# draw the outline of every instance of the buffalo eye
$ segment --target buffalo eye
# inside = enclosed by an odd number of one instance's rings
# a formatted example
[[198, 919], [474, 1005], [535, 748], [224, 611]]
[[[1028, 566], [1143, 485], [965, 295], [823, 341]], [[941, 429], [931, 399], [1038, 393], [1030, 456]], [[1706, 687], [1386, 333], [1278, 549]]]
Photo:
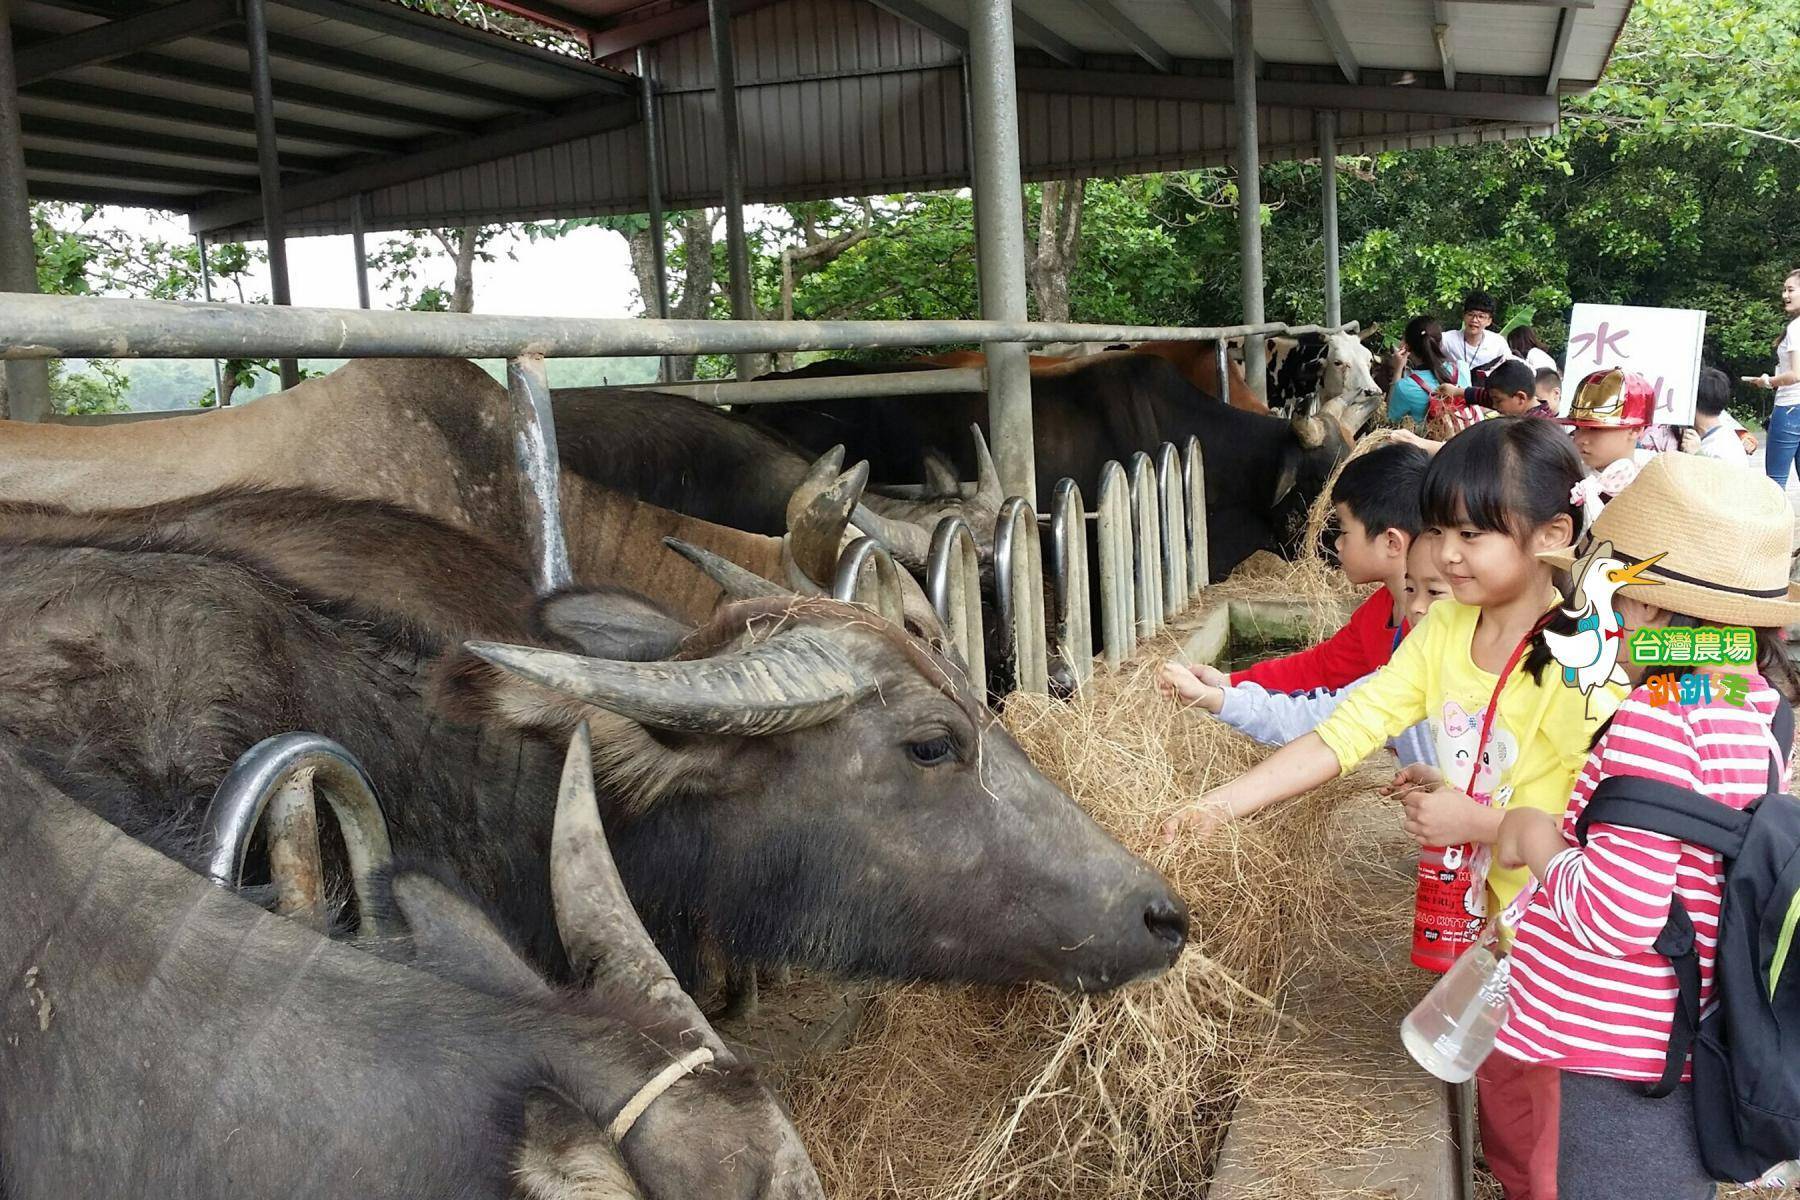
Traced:
[[922, 766], [936, 766], [951, 761], [955, 756], [955, 742], [949, 735], [935, 737], [909, 742], [906, 747], [907, 756], [916, 764]]

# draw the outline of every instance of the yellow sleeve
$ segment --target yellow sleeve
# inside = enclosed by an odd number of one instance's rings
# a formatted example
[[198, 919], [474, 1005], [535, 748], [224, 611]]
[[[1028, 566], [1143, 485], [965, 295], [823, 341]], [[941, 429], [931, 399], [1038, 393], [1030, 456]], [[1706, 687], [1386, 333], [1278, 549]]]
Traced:
[[1338, 758], [1340, 774], [1350, 771], [1391, 738], [1427, 717], [1429, 667], [1441, 644], [1444, 622], [1437, 619], [1435, 611], [1400, 643], [1389, 663], [1348, 694], [1339, 706], [1315, 731]]

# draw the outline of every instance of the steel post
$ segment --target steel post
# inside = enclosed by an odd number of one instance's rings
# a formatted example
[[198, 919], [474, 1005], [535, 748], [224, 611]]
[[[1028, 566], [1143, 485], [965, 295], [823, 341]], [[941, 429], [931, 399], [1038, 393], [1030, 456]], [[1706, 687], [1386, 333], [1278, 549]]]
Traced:
[[1321, 173], [1322, 214], [1324, 249], [1325, 325], [1341, 325], [1340, 264], [1337, 181], [1337, 124], [1335, 110], [1321, 110], [1316, 115]]
[[[646, 307], [654, 318], [666, 319], [669, 314], [665, 221], [662, 205], [662, 176], [660, 130], [654, 85], [651, 73], [648, 47], [640, 46], [636, 52], [636, 65], [640, 80], [645, 146], [645, 166], [649, 231], [651, 241], [655, 291], [645, 298]], [[672, 365], [668, 356], [659, 357], [658, 382], [667, 382], [673, 378]]]
[[371, 303], [365, 238], [366, 232], [366, 195], [358, 193], [352, 200], [352, 244], [356, 275], [359, 307], [366, 310], [371, 308]]
[[[0, 291], [37, 292], [36, 257], [25, 171], [11, 29], [11, 0], [0, 0]], [[0, 415], [16, 420], [40, 421], [50, 414], [48, 361], [8, 363], [5, 370], [4, 405], [0, 405]]]
[[[730, 272], [730, 300], [732, 319], [740, 321], [754, 319], [748, 249], [744, 225], [744, 183], [740, 133], [735, 86], [735, 66], [730, 25], [730, 0], [708, 0], [707, 6], [715, 79], [715, 90], [723, 148], [724, 199]], [[736, 377], [743, 382], [755, 376], [755, 355], [736, 355]]]
[[[1260, 220], [1260, 161], [1256, 69], [1251, 0], [1232, 0], [1234, 98], [1237, 127], [1237, 168], [1242, 314], [1244, 322], [1257, 325], [1264, 321], [1263, 259]], [[1245, 374], [1250, 391], [1262, 402], [1267, 402], [1264, 338], [1249, 337], [1245, 346]]]
[[[982, 314], [988, 320], [1021, 321], [1027, 317], [1023, 200], [1021, 180], [1012, 10], [1010, 0], [973, 0], [970, 5], [969, 108], [973, 132], [975, 217]], [[1031, 389], [1026, 347], [1018, 344], [986, 343], [990, 427], [1000, 478], [1006, 494], [1037, 501]]]
[[[261, 207], [270, 271], [272, 301], [277, 305], [291, 305], [291, 299], [285, 241], [285, 214], [282, 204], [280, 171], [268, 47], [265, 0], [244, 0], [245, 38], [250, 67], [258, 157]], [[298, 361], [283, 358], [279, 366], [282, 389], [289, 389], [299, 383]]]
[[508, 360], [508, 385], [511, 402], [511, 434], [521, 493], [521, 512], [526, 528], [534, 586], [541, 597], [571, 585], [573, 578], [560, 511], [559, 458], [552, 407], [543, 354], [523, 354]]
[[[196, 233], [196, 242], [203, 301], [210, 303], [214, 301], [208, 257], [209, 248], [206, 234]], [[216, 358], [211, 361], [215, 378], [215, 404], [220, 407], [226, 406], [229, 402], [225, 386], [225, 374], [223, 362]]]

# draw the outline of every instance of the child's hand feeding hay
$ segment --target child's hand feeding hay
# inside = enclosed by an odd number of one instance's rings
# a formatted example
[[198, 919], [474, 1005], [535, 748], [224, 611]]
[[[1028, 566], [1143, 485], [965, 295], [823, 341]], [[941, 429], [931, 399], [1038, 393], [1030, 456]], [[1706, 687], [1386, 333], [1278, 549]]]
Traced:
[[1165, 697], [1175, 698], [1216, 715], [1223, 706], [1224, 688], [1229, 685], [1229, 676], [1208, 665], [1193, 667], [1175, 660], [1164, 662], [1157, 675], [1156, 684], [1158, 692]]

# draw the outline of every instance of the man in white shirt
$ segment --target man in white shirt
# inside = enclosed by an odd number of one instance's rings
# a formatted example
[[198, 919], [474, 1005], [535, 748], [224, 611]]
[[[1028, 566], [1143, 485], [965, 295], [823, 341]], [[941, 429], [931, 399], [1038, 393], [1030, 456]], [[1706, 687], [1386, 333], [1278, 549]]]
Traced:
[[1495, 302], [1490, 294], [1480, 289], [1468, 293], [1463, 303], [1461, 328], [1446, 332], [1441, 340], [1447, 359], [1467, 370], [1472, 377], [1474, 372], [1488, 370], [1507, 358], [1513, 357], [1505, 338], [1491, 329], [1495, 316]]
[[1724, 410], [1730, 394], [1730, 380], [1723, 372], [1711, 366], [1702, 369], [1698, 386], [1694, 427], [1683, 434], [1681, 447], [1685, 451], [1748, 467], [1750, 459], [1738, 435], [1739, 426]]

